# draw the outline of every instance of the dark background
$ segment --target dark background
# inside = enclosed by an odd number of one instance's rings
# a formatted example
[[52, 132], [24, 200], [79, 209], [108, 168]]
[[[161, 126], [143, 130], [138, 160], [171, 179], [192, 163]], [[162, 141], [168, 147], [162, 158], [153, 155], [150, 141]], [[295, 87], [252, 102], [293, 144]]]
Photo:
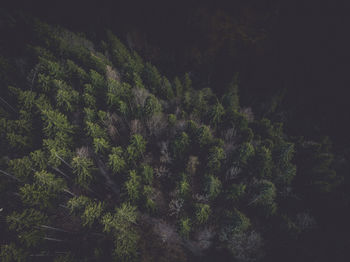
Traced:
[[85, 32], [87, 36], [97, 41], [103, 38], [104, 29], [108, 28], [113, 31], [132, 48], [137, 50], [144, 58], [158, 66], [160, 70], [170, 78], [189, 72], [197, 88], [211, 86], [218, 94], [222, 93], [235, 72], [239, 72], [241, 100], [243, 106], [252, 106], [256, 114], [264, 115], [264, 104], [271, 102], [271, 98], [286, 90], [285, 95], [276, 112], [284, 112], [283, 117], [279, 116], [275, 120], [284, 120], [290, 134], [314, 137], [318, 135], [330, 135], [337, 149], [350, 145], [348, 118], [349, 58], [349, 28], [348, 23], [349, 5], [344, 1], [279, 1], [275, 0], [213, 1], [134, 1], [26, 1], [22, 3], [12, 0], [8, 8], [36, 16], [47, 22], [62, 25], [72, 30]]

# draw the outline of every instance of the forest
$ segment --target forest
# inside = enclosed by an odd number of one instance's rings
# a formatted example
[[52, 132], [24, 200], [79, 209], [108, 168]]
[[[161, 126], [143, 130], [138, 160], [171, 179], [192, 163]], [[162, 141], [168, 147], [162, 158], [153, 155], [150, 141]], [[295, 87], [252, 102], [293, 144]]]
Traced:
[[[349, 261], [349, 181], [349, 147], [333, 147], [332, 137], [322, 134], [314, 134], [309, 130], [303, 135], [293, 130], [296, 118], [291, 121], [283, 110], [282, 93], [277, 92], [258, 106], [246, 105], [259, 97], [258, 91], [252, 100], [246, 99], [246, 91], [241, 89], [242, 74], [238, 69], [220, 74], [213, 69], [201, 66], [198, 72], [168, 73], [174, 68], [165, 64], [166, 55], [153, 59], [138, 51], [111, 30], [105, 29], [98, 32], [98, 36], [68, 29], [61, 25], [48, 23], [36, 17], [20, 12], [0, 11], [1, 40], [0, 47], [0, 261], [42, 261], [66, 262], [81, 261]], [[205, 78], [209, 73], [222, 79], [214, 83]], [[245, 94], [244, 104], [241, 93]]]

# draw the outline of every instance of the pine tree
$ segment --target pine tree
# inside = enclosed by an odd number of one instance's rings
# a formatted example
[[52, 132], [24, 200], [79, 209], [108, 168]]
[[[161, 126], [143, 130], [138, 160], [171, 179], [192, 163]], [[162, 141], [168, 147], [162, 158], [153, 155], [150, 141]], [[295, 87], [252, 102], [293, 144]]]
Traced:
[[42, 224], [47, 224], [48, 220], [47, 216], [41, 212], [33, 209], [26, 209], [21, 213], [13, 212], [11, 215], [7, 216], [7, 222], [9, 225], [9, 229], [16, 231], [21, 242], [22, 242], [28, 247], [33, 247], [38, 245], [40, 241], [44, 238], [45, 235], [42, 229], [39, 229]]
[[94, 222], [99, 220], [102, 214], [103, 209], [103, 205], [101, 202], [97, 203], [92, 203], [92, 202], [88, 204], [87, 204], [83, 213], [81, 217], [83, 222], [83, 226], [87, 226], [90, 227], [92, 226]]
[[81, 186], [84, 187], [88, 187], [91, 182], [93, 179], [92, 174], [93, 162], [89, 158], [77, 156], [75, 157], [74, 157], [71, 164], [73, 168], [73, 172], [77, 175], [76, 179], [76, 183]]
[[126, 163], [123, 157], [123, 151], [121, 147], [113, 147], [111, 151], [113, 152], [109, 155], [109, 160], [108, 164], [111, 169], [116, 173], [122, 172], [125, 168], [126, 167]]
[[140, 192], [141, 180], [140, 176], [138, 176], [135, 170], [131, 170], [129, 173], [129, 179], [125, 184], [126, 190], [128, 194], [129, 198], [131, 202], [136, 202], [140, 197]]

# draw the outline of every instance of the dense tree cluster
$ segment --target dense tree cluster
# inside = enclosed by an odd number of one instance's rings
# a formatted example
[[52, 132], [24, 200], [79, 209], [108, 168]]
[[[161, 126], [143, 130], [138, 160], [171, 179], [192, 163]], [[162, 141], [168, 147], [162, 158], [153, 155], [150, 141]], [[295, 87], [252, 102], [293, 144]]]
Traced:
[[[252, 119], [245, 114], [239, 104], [238, 75], [234, 75], [225, 94], [220, 98], [208, 88], [194, 88], [189, 73], [170, 81], [154, 66], [123, 45], [119, 39], [107, 30], [103, 43], [95, 45], [80, 35], [33, 20], [28, 26], [33, 38], [23, 54], [26, 63], [25, 72], [15, 80], [3, 79], [8, 85], [1, 98], [0, 117], [0, 172], [1, 220], [3, 224], [0, 261], [32, 261], [41, 256], [47, 261], [155, 261], [147, 259], [153, 251], [147, 248], [148, 242], [159, 242], [158, 249], [171, 249], [159, 243], [167, 241], [167, 245], [176, 245], [191, 255], [181, 257], [168, 253], [168, 261], [186, 261], [192, 256], [202, 256], [208, 253], [218, 254], [234, 261], [256, 261], [273, 256], [277, 235], [291, 243], [310, 231], [318, 223], [317, 216], [321, 211], [321, 201], [309, 195], [315, 194], [324, 200], [342, 185], [342, 177], [336, 173], [334, 157], [328, 140], [314, 141], [291, 137], [284, 133], [282, 124], [265, 119]], [[7, 58], [0, 56], [4, 69], [3, 77], [11, 67], [6, 65]], [[197, 245], [203, 238], [208, 245]]]

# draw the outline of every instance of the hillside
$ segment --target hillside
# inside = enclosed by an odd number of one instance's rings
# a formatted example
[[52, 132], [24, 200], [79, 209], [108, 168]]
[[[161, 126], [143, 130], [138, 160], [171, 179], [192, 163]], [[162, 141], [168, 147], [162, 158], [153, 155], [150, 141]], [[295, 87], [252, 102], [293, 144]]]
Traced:
[[2, 26], [7, 37], [0, 41], [0, 81], [1, 87], [0, 110], [0, 224], [1, 261], [265, 261], [342, 261], [349, 252], [345, 243], [348, 217], [344, 214], [348, 204], [347, 182], [348, 163], [346, 154], [335, 154], [327, 137], [312, 140], [287, 135], [281, 123], [260, 117], [249, 107], [241, 107], [239, 96], [239, 72], [233, 74], [231, 82], [223, 87], [224, 95], [217, 94], [209, 87], [193, 86], [190, 74], [169, 79], [156, 67], [125, 46], [110, 30], [102, 33], [104, 40], [98, 43], [90, 41], [84, 34], [71, 32], [64, 28], [47, 24], [31, 17], [16, 15], [3, 15]]

